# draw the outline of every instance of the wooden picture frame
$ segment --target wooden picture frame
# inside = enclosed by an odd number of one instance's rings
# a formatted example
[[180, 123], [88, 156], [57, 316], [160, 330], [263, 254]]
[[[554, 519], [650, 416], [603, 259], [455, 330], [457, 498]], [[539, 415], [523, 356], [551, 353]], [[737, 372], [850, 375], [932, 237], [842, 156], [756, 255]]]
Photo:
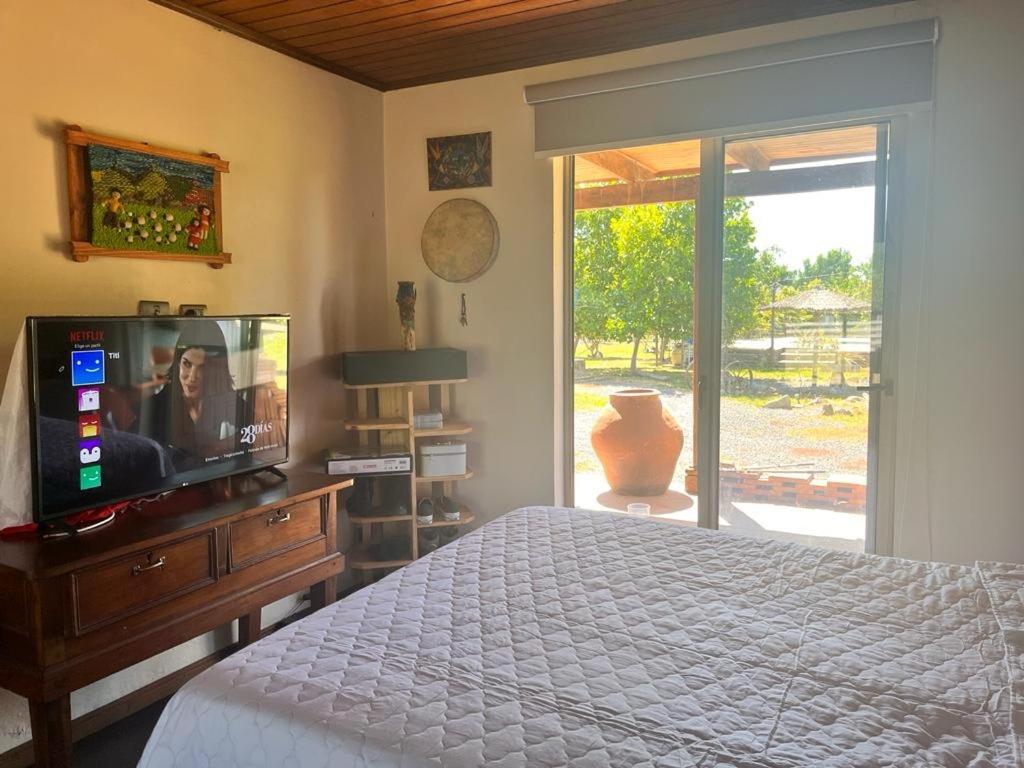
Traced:
[[492, 186], [492, 133], [488, 131], [476, 133], [427, 138], [428, 186], [429, 191], [452, 190]]
[[[221, 199], [221, 174], [229, 172], [229, 163], [215, 154], [196, 154], [83, 131], [80, 126], [70, 125], [65, 128], [65, 140], [67, 156], [67, 177], [69, 201], [71, 258], [76, 262], [87, 262], [90, 258], [98, 256], [196, 262], [204, 262], [216, 270], [231, 262], [231, 254], [223, 250], [223, 211]], [[166, 160], [207, 167], [212, 171], [212, 213], [214, 224], [208, 227], [215, 240], [215, 248], [204, 248], [204, 252], [177, 252], [162, 250], [133, 249], [129, 247], [105, 247], [94, 243], [93, 230], [95, 223], [93, 184], [89, 161], [89, 146], [105, 147], [126, 152], [153, 156], [155, 162]], [[181, 231], [183, 241], [188, 236]]]

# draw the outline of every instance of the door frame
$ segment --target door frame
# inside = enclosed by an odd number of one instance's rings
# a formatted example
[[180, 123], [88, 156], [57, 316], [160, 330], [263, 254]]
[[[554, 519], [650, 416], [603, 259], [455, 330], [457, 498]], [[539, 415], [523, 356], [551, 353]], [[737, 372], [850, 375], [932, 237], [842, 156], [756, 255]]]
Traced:
[[575, 386], [574, 327], [575, 292], [574, 288], [575, 264], [575, 208], [574, 203], [575, 181], [575, 155], [567, 155], [562, 158], [562, 210], [563, 214], [562, 239], [562, 344], [563, 348], [562, 367], [562, 448], [563, 456], [561, 469], [564, 506], [575, 507], [575, 424], [574, 391]]

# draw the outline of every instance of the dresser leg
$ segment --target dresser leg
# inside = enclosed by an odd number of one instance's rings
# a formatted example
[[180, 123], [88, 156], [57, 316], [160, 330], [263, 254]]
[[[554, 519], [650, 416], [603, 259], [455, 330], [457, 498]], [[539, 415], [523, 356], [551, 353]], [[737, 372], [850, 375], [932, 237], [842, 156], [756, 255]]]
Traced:
[[35, 763], [35, 768], [71, 768], [72, 745], [70, 707], [70, 695], [67, 694], [55, 700], [43, 702], [30, 701], [29, 705]]
[[310, 601], [312, 610], [318, 610], [336, 601], [337, 597], [337, 576], [331, 576], [320, 582], [313, 584], [310, 589]]
[[261, 608], [256, 608], [255, 610], [238, 619], [238, 625], [239, 645], [245, 646], [259, 639], [261, 632]]

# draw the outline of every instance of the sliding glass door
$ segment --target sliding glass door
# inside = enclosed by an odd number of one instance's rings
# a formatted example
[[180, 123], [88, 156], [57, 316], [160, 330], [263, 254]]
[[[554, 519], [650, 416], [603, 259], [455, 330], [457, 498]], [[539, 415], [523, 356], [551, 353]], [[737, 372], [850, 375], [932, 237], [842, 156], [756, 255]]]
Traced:
[[855, 551], [879, 549], [875, 536], [880, 412], [888, 389], [882, 351], [884, 283], [891, 154], [889, 122], [727, 138], [707, 138], [577, 155], [568, 168], [572, 257], [567, 265], [566, 498], [580, 507], [626, 511], [638, 503], [661, 518], [757, 536]]
[[871, 124], [718, 142], [720, 171], [714, 202], [722, 240], [715, 277], [717, 375], [713, 384], [715, 398], [713, 504], [707, 522], [721, 529], [755, 536], [864, 552], [874, 494], [878, 412], [885, 376], [881, 368], [883, 274], [887, 193], [888, 125]]

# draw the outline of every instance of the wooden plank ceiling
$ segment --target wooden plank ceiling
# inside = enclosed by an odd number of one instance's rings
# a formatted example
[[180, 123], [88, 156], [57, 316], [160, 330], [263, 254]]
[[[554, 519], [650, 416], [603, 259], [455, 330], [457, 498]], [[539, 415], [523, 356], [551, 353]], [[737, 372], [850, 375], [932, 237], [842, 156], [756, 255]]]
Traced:
[[895, 3], [901, 0], [151, 0], [229, 32], [334, 73], [383, 90], [388, 90], [522, 68], [825, 14]]

